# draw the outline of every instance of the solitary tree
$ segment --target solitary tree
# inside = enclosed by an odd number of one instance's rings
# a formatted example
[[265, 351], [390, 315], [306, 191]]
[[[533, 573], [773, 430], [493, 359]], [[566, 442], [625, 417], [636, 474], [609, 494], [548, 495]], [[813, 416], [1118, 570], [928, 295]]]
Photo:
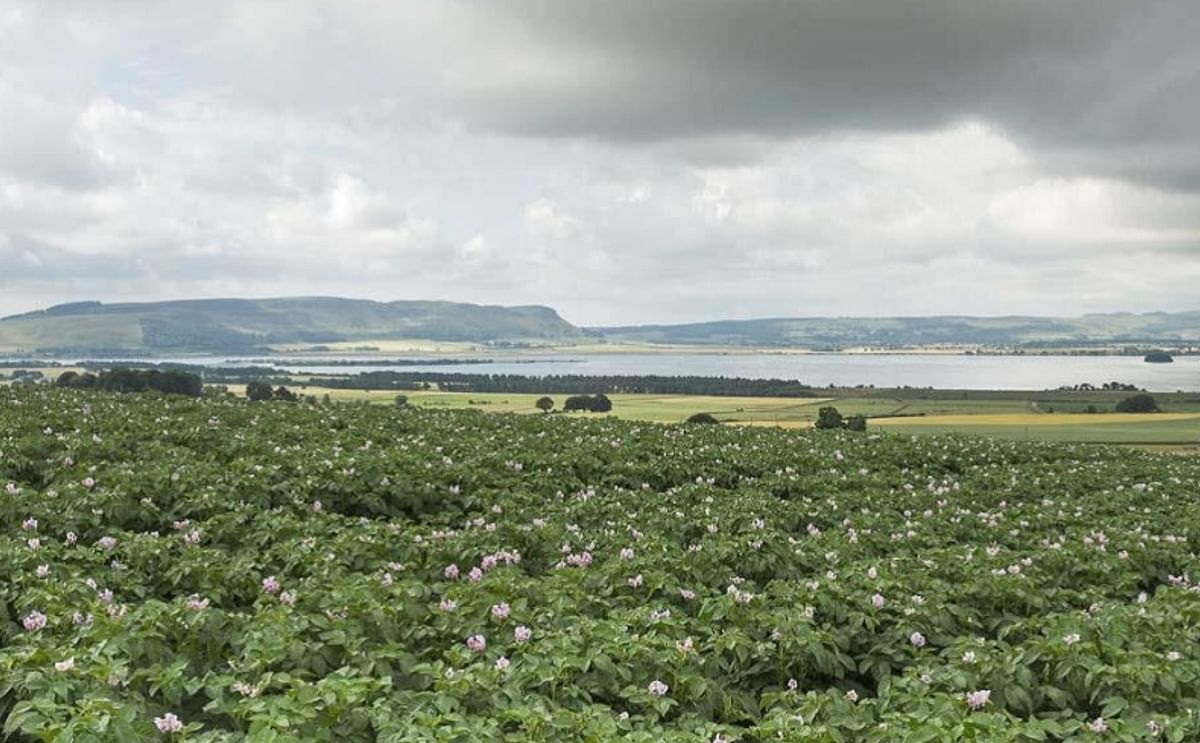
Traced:
[[1138, 394], [1121, 400], [1115, 407], [1116, 412], [1123, 413], [1148, 413], [1159, 412], [1160, 409], [1155, 399], [1150, 394]]
[[839, 429], [844, 427], [844, 421], [842, 416], [836, 408], [831, 406], [819, 408], [818, 416], [815, 424], [815, 428], [820, 429]]
[[398, 407], [403, 407], [407, 406], [408, 400], [407, 396], [402, 394], [397, 394], [394, 399], [394, 404]]
[[858, 432], [865, 432], [867, 428], [866, 418], [862, 415], [855, 415], [850, 417], [846, 421], [846, 426], [848, 430]]
[[548, 396], [542, 396], [536, 401], [535, 406], [544, 413], [548, 413], [554, 408], [554, 400]]
[[686, 423], [701, 424], [719, 424], [719, 420], [712, 415], [706, 412], [699, 412], [692, 415], [686, 419]]
[[261, 381], [252, 381], [246, 385], [246, 396], [248, 400], [255, 401], [267, 401], [272, 399], [274, 394], [272, 388], [268, 383]]

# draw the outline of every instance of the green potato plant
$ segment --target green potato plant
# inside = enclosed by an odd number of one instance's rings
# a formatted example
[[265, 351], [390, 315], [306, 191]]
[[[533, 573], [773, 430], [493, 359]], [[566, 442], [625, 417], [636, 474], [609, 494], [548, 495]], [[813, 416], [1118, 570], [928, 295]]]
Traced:
[[1200, 524], [1200, 461], [1099, 447], [937, 437], [632, 423], [612, 418], [506, 415], [364, 406], [304, 406], [223, 398], [187, 399], [29, 386], [0, 389], [0, 733], [11, 741], [1089, 741], [1194, 740], [1200, 737], [1200, 584], [1194, 581]]

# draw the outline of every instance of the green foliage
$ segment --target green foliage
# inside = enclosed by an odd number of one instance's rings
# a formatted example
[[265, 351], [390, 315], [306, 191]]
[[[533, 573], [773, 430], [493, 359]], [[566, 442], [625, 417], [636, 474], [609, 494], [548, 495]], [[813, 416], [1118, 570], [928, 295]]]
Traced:
[[[122, 395], [43, 386], [0, 389], [0, 737], [15, 741], [662, 741], [985, 741], [1196, 740], [1200, 735], [1200, 594], [1189, 576], [1200, 575], [1200, 460], [1093, 447], [717, 426], [656, 425], [603, 418], [412, 410], [400, 415], [385, 405], [252, 405], [230, 398]], [[167, 737], [155, 728], [176, 714], [183, 729]]]
[[855, 432], [865, 432], [867, 429], [867, 425], [866, 418], [862, 415], [853, 415], [846, 419], [845, 423], [847, 430]]
[[689, 416], [686, 420], [687, 423], [698, 424], [719, 424], [719, 420], [709, 413], [703, 412], [699, 412]]
[[552, 398], [548, 396], [542, 396], [535, 401], [535, 406], [544, 413], [550, 412], [554, 406], [554, 402]]
[[1159, 407], [1154, 397], [1145, 393], [1131, 396], [1120, 401], [1115, 407], [1116, 412], [1123, 413], [1146, 413], [1159, 412]]
[[824, 406], [819, 409], [817, 418], [813, 426], [818, 429], [839, 429], [843, 428], [845, 424], [842, 416], [836, 408], [831, 406]]
[[273, 399], [274, 395], [274, 391], [269, 383], [261, 381], [252, 381], [246, 385], [246, 398], [251, 401], [268, 401]]
[[604, 413], [612, 410], [612, 402], [605, 394], [598, 394], [596, 395], [574, 395], [567, 398], [563, 406], [563, 410], [567, 412], [583, 411]]
[[[270, 401], [291, 402], [298, 402], [301, 398], [295, 393], [285, 386], [279, 386], [273, 389], [269, 383], [261, 380], [250, 381], [246, 386], [246, 398], [251, 401], [260, 402]], [[311, 399], [315, 402], [315, 398]]]
[[124, 368], [114, 368], [100, 372], [98, 375], [87, 372], [81, 374], [73, 371], [64, 372], [55, 381], [56, 386], [63, 388], [92, 389], [122, 393], [153, 391], [197, 397], [203, 393], [203, 384], [199, 375], [176, 369], [159, 370], [155, 369], [143, 370]]

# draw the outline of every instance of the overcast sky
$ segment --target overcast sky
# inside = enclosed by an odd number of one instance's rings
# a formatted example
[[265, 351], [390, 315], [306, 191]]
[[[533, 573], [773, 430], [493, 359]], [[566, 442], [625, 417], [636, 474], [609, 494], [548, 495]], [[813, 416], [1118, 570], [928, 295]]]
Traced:
[[987, 314], [1200, 309], [1200, 2], [897, 0], [607, 0], [359, 2], [5, 0], [0, 5], [0, 314], [67, 301], [310, 294], [552, 305], [573, 323], [609, 324], [796, 315]]

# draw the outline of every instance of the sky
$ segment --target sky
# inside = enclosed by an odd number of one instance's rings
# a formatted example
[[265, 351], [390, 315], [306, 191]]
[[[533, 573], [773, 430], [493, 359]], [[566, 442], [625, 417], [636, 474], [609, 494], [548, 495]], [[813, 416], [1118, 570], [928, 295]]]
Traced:
[[1059, 314], [1200, 309], [1200, 24], [1196, 0], [1011, 0], [983, 3], [948, 0], [478, 0], [309, 2], [305, 0], [6, 0], [0, 4], [0, 315], [78, 300], [129, 301], [203, 297], [317, 295], [551, 305], [572, 323], [602, 325], [780, 316], [972, 314]]

